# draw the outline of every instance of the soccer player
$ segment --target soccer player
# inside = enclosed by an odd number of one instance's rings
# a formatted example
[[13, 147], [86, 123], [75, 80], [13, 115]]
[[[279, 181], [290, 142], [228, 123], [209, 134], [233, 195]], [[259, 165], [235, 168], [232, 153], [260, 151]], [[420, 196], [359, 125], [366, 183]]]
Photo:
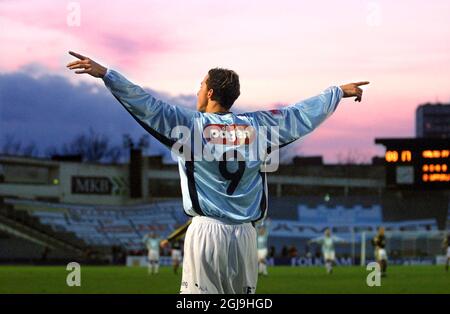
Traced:
[[174, 231], [165, 239], [161, 243], [161, 247], [166, 247], [171, 244], [172, 266], [173, 265], [174, 272], [176, 275], [182, 258], [182, 250], [181, 252], [182, 239], [185, 235], [188, 228], [191, 223], [191, 219], [183, 225], [179, 227]]
[[268, 233], [267, 226], [260, 226], [258, 229], [257, 243], [258, 255], [258, 264], [259, 274], [266, 276], [268, 275], [267, 266], [268, 244], [267, 246], [268, 240]]
[[[332, 114], [343, 97], [356, 97], [355, 101], [361, 101], [363, 92], [360, 86], [370, 82], [361, 82], [329, 87], [316, 96], [281, 109], [237, 114], [229, 111], [240, 94], [239, 76], [233, 71], [219, 68], [210, 69], [201, 82], [197, 97], [197, 111], [169, 104], [157, 99], [141, 87], [131, 82], [118, 72], [107, 68], [87, 57], [74, 52], [68, 52], [77, 59], [66, 66], [77, 74], [88, 74], [102, 79], [105, 85], [120, 103], [144, 129], [177, 154], [180, 174], [183, 205], [186, 214], [193, 217], [185, 238], [181, 293], [255, 293], [258, 275], [258, 265], [255, 223], [265, 218], [267, 207], [267, 187], [266, 174], [267, 166], [274, 166], [271, 159], [276, 159], [278, 148], [289, 144], [311, 132]], [[262, 146], [255, 158], [255, 143]]]
[[443, 246], [446, 252], [446, 260], [445, 269], [448, 273], [449, 268], [450, 256], [450, 235], [446, 236], [445, 236], [443, 243]]
[[171, 253], [173, 269], [175, 274], [179, 273], [178, 272], [179, 265], [182, 259], [182, 249], [181, 251], [182, 242], [179, 238], [178, 240], [173, 241], [171, 247]]
[[380, 266], [381, 272], [381, 276], [384, 277], [386, 276], [387, 266], [387, 254], [385, 249], [386, 243], [385, 232], [384, 227], [378, 227], [378, 232], [372, 240], [372, 245], [374, 246], [375, 250], [374, 254], [375, 256], [376, 261]]
[[333, 266], [335, 262], [335, 251], [334, 244], [340, 242], [345, 242], [345, 240], [335, 236], [331, 236], [331, 229], [327, 228], [323, 236], [310, 240], [309, 243], [317, 243], [321, 245], [323, 257], [325, 263], [325, 267], [328, 274], [332, 274], [333, 270]]
[[159, 255], [160, 257], [159, 251], [161, 239], [160, 238], [156, 236], [156, 234], [152, 232], [152, 233], [148, 234], [143, 237], [143, 242], [147, 248], [148, 250], [148, 273], [151, 274], [158, 274], [159, 270]]

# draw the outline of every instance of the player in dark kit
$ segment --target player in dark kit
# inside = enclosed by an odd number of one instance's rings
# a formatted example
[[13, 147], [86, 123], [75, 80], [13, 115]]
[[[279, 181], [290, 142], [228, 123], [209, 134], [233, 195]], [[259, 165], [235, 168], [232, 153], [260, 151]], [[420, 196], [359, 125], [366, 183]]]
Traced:
[[377, 235], [372, 239], [372, 244], [375, 248], [375, 258], [381, 269], [381, 276], [386, 276], [387, 264], [387, 254], [385, 248], [386, 244], [386, 240], [383, 227], [379, 227]]
[[171, 243], [171, 248], [172, 262], [174, 273], [177, 274], [178, 269], [181, 262], [182, 256], [182, 249], [181, 251], [182, 245], [182, 241], [181, 239], [177, 239]]
[[446, 260], [445, 269], [448, 273], [449, 268], [450, 256], [450, 235], [449, 235], [445, 237], [443, 242], [443, 246], [445, 250], [446, 254]]
[[161, 242], [161, 246], [164, 247], [171, 245], [171, 252], [173, 269], [175, 274], [177, 274], [178, 269], [182, 259], [182, 247], [183, 243], [182, 239], [185, 235], [188, 228], [192, 221], [190, 220], [172, 232], [166, 239]]

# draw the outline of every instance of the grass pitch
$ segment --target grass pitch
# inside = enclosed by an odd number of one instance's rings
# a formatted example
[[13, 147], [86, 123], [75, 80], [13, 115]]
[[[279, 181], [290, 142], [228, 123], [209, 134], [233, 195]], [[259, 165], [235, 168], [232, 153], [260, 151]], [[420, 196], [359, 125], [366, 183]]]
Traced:
[[[287, 293], [293, 294], [328, 293], [443, 293], [450, 294], [450, 272], [446, 273], [443, 266], [389, 266], [388, 271], [388, 276], [381, 279], [381, 287], [367, 287], [366, 278], [369, 272], [362, 267], [336, 267], [333, 274], [327, 275], [323, 267], [286, 267], [278, 266], [269, 268], [269, 277], [259, 277], [256, 293], [267, 294]], [[181, 269], [176, 276], [170, 267], [161, 267], [159, 275], [147, 275], [147, 268], [133, 267], [115, 267], [81, 266], [81, 287], [67, 287], [66, 278], [69, 273], [64, 266], [0, 266], [0, 293], [84, 293], [88, 294], [93, 293], [108, 294], [112, 293], [139, 294], [178, 294], [181, 280]]]

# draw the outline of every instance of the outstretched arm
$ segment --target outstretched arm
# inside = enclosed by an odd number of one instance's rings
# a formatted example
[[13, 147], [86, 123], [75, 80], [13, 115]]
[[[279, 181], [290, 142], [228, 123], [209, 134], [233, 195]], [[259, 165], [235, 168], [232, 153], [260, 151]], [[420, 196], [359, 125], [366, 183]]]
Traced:
[[167, 238], [162, 241], [161, 242], [161, 246], [164, 247], [168, 245], [169, 243], [170, 242], [175, 241], [183, 237], [187, 231], [188, 228], [192, 221], [192, 220], [187, 221], [185, 224], [178, 228], [170, 234]]
[[323, 236], [319, 236], [321, 237], [314, 238], [308, 241], [309, 244], [314, 243], [316, 243], [321, 244], [323, 241]]
[[106, 86], [115, 97], [136, 120], [139, 124], [158, 140], [167, 146], [171, 147], [176, 140], [171, 138], [172, 129], [178, 126], [184, 126], [190, 128], [193, 122], [193, 118], [196, 112], [182, 107], [167, 104], [157, 99], [140, 87], [127, 80], [124, 76], [114, 70], [108, 69], [89, 58], [80, 54], [73, 52], [68, 53], [79, 59], [66, 65], [69, 69], [74, 70], [76, 74], [88, 74], [94, 77], [102, 78]]
[[310, 133], [328, 118], [336, 109], [342, 98], [355, 97], [355, 101], [361, 101], [363, 92], [359, 86], [369, 84], [366, 80], [362, 82], [352, 83], [339, 86], [332, 86], [326, 89], [318, 95], [299, 102], [290, 106], [275, 110], [251, 112], [246, 114], [260, 126], [273, 127], [278, 127], [278, 134], [272, 134], [272, 140], [276, 136], [278, 141], [275, 145], [282, 147]]
[[334, 236], [332, 236], [333, 241], [337, 243], [346, 243], [348, 242], [344, 239], [340, 237]]

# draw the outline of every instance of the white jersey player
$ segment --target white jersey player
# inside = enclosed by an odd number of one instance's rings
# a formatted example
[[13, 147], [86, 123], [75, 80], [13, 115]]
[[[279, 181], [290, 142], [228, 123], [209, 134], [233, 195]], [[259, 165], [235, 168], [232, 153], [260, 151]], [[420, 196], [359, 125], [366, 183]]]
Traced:
[[197, 111], [169, 104], [157, 99], [147, 91], [128, 80], [118, 72], [104, 67], [89, 58], [73, 52], [68, 52], [79, 59], [67, 65], [69, 69], [80, 69], [76, 73], [86, 73], [103, 79], [106, 86], [129, 114], [148, 132], [177, 155], [179, 167], [184, 210], [186, 214], [193, 217], [185, 238], [181, 293], [255, 293], [258, 275], [258, 266], [255, 223], [265, 218], [267, 207], [267, 186], [265, 170], [276, 170], [276, 158], [279, 148], [289, 144], [311, 132], [333, 114], [343, 97], [356, 97], [355, 101], [361, 101], [363, 91], [359, 86], [370, 82], [361, 82], [329, 87], [316, 96], [279, 109], [236, 114], [229, 111], [240, 94], [239, 76], [233, 71], [219, 68], [211, 69], [202, 81], [197, 96]]
[[155, 233], [151, 233], [146, 235], [143, 237], [143, 242], [146, 247], [148, 251], [148, 273], [151, 274], [158, 274], [159, 270], [160, 245], [161, 239], [154, 234]]
[[266, 276], [268, 275], [267, 266], [268, 244], [268, 226], [260, 226], [258, 229], [257, 241], [258, 257], [258, 266], [259, 274]]
[[335, 243], [344, 242], [346, 241], [342, 239], [331, 235], [331, 230], [328, 228], [326, 228], [324, 236], [313, 239], [308, 242], [313, 243], [317, 243], [321, 245], [321, 247], [327, 273], [331, 274], [333, 270], [333, 265], [335, 262], [335, 246], [334, 248]]

